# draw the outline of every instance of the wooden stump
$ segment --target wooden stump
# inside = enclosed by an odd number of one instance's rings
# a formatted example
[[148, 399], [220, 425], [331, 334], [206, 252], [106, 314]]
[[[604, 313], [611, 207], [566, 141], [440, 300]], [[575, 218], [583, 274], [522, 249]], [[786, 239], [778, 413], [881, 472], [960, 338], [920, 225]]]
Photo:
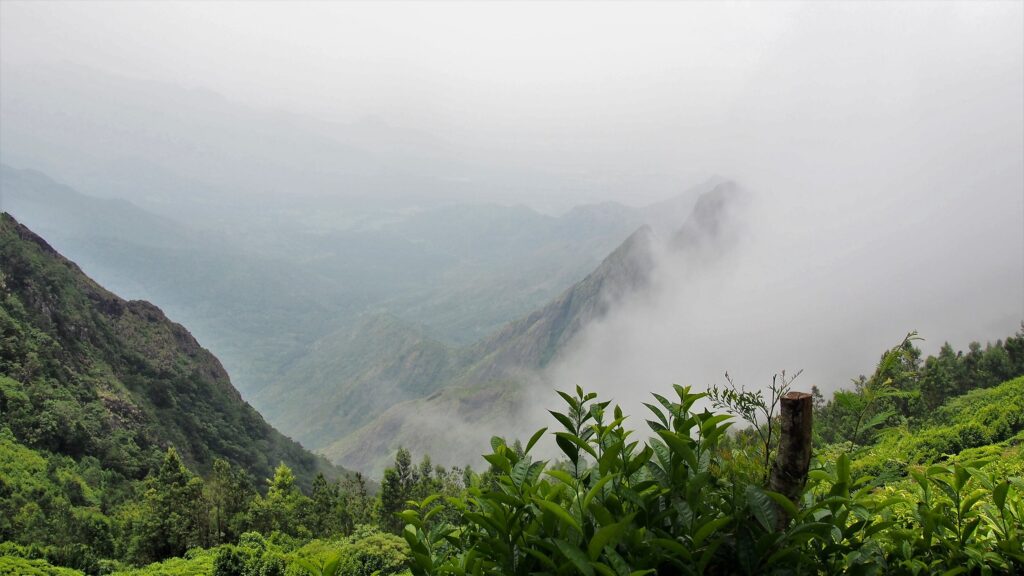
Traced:
[[[784, 495], [796, 504], [806, 483], [811, 456], [813, 407], [811, 394], [799, 392], [790, 392], [781, 398], [780, 418], [781, 422], [781, 432], [777, 457], [772, 467], [770, 477], [770, 490]], [[777, 529], [784, 530], [790, 518], [781, 507], [777, 507]]]

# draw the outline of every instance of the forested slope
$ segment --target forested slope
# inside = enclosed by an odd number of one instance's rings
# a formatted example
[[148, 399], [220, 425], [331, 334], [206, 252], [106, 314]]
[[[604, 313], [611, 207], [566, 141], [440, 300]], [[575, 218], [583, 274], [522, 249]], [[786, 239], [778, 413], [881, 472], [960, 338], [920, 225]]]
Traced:
[[239, 396], [218, 360], [198, 344], [185, 328], [168, 320], [158, 308], [144, 301], [126, 301], [103, 289], [41, 239], [5, 213], [0, 218], [0, 404], [6, 424], [18, 440], [26, 445], [79, 459], [87, 456], [96, 458], [102, 466], [130, 478], [139, 478], [158, 465], [165, 449], [173, 445], [192, 469], [208, 473], [215, 458], [222, 458], [258, 477], [267, 477], [281, 460], [297, 471], [301, 484], [309, 486], [318, 470], [331, 471], [331, 467], [273, 429]]

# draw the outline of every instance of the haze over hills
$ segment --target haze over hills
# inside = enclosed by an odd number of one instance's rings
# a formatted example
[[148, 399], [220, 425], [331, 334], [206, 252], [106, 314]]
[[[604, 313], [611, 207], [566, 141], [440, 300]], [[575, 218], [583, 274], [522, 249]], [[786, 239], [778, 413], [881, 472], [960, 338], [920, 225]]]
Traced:
[[19, 440], [33, 447], [79, 458], [89, 456], [129, 478], [139, 478], [163, 459], [163, 452], [172, 445], [191, 468], [208, 474], [215, 458], [222, 458], [259, 478], [270, 476], [279, 462], [287, 462], [304, 486], [309, 487], [317, 471], [336, 477], [340, 471], [276, 431], [241, 397], [218, 360], [197, 342], [185, 328], [167, 319], [158, 307], [141, 300], [126, 301], [105, 290], [26, 227], [4, 212], [0, 217], [0, 325], [4, 377], [0, 377], [5, 420]]
[[[410, 381], [409, 374], [421, 374], [424, 368], [443, 366], [436, 378], [447, 378], [447, 383], [404, 391], [407, 398], [416, 393], [420, 397], [400, 402], [355, 432], [348, 431], [352, 423], [368, 420], [348, 413], [343, 404], [323, 403], [295, 413], [316, 414], [307, 420], [321, 426], [298, 435], [332, 460], [364, 470], [381, 471], [396, 448], [403, 446], [429, 455], [447, 466], [475, 461], [481, 449], [464, 432], [486, 422], [492, 429], [519, 435], [541, 417], [534, 409], [531, 395], [547, 395], [552, 384], [545, 369], [566, 349], [573, 345], [573, 338], [592, 323], [628, 301], [643, 298], [659, 266], [696, 266], [707, 250], [726, 251], [736, 224], [730, 217], [743, 195], [733, 182], [722, 182], [700, 197], [691, 217], [668, 239], [657, 239], [648, 226], [638, 229], [585, 278], [542, 307], [463, 350], [432, 348], [433, 354], [424, 354], [422, 348], [413, 348], [396, 357], [400, 381]], [[325, 445], [323, 439], [342, 438]]]
[[[693, 29], [693, 47], [718, 46], [734, 57], [725, 75], [705, 65], [701, 50], [662, 50], [683, 38], [674, 28], [641, 60], [667, 66], [646, 71], [620, 60], [611, 76], [587, 66], [598, 61], [577, 53], [579, 78], [534, 76], [550, 60], [503, 54], [522, 66], [505, 78], [505, 68], [478, 70], [441, 88], [436, 61], [410, 76], [385, 61], [363, 67], [337, 59], [311, 77], [303, 98], [276, 110], [261, 93], [297, 88], [274, 83], [257, 92], [198, 66], [176, 74], [108, 58], [45, 58], [47, 26], [31, 34], [6, 22], [0, 98], [0, 173], [5, 206], [115, 292], [152, 301], [183, 322], [220, 358], [245, 398], [286, 432], [317, 443], [353, 433], [399, 402], [450, 394], [439, 382], [509, 378], [510, 365], [557, 373], [561, 382], [588, 382], [607, 392], [641, 374], [652, 386], [674, 380], [706, 386], [726, 369], [753, 379], [781, 365], [808, 368], [827, 390], [834, 388], [896, 335], [910, 328], [963, 340], [1001, 336], [1019, 323], [1020, 293], [1021, 90], [1017, 30], [994, 18], [964, 60], [957, 48], [925, 35], [908, 38], [901, 26], [878, 30], [879, 16], [866, 9], [824, 22], [809, 7], [785, 16], [762, 14], [740, 43]], [[656, 284], [651, 305], [603, 310], [582, 296], [546, 308], [583, 280], [643, 224], [670, 246], [702, 246], [675, 280]], [[683, 190], [693, 171], [730, 174], [759, 192], [755, 216], [745, 222], [743, 250], [722, 248], [711, 224], [678, 230], [700, 195], [721, 181]], [[893, 53], [884, 42], [832, 44], [856, 29], [908, 48]], [[304, 392], [323, 398], [311, 419], [290, 398]], [[937, 30], [958, 30], [961, 14], [930, 12]], [[889, 65], [865, 67], [855, 84], [842, 67], [870, 57]], [[372, 112], [350, 104], [352, 91], [374, 95]], [[332, 122], [319, 119], [305, 100], [320, 99]], [[46, 14], [5, 7], [14, 17], [48, 19]], [[633, 91], [635, 72], [653, 83], [650, 90]], [[67, 37], [92, 33], [64, 19]], [[808, 52], [795, 38], [831, 49]], [[319, 42], [348, 41], [333, 30]], [[779, 338], [779, 326], [806, 326]], [[390, 69], [396, 78], [360, 75]], [[717, 22], [744, 29], [731, 15]], [[425, 45], [403, 56], [417, 61]], [[76, 45], [91, 52], [96, 37]], [[393, 79], [413, 80], [396, 92]], [[402, 49], [385, 40], [376, 49]]]
[[[681, 221], [699, 195], [721, 182], [713, 179], [664, 203], [640, 209], [613, 203], [578, 207], [557, 218], [522, 207], [454, 204], [415, 212], [401, 218], [346, 230], [290, 232], [271, 230], [258, 242], [244, 242], [246, 235], [259, 235], [258, 226], [243, 234], [204, 230], [152, 213], [126, 201], [88, 197], [35, 171], [0, 166], [4, 208], [39, 230], [92, 274], [119, 292], [156, 301], [184, 322], [223, 359], [242, 392], [274, 423], [308, 441], [312, 428], [347, 433], [366, 423], [394, 402], [429, 393], [449, 378], [441, 375], [464, 370], [472, 344], [497, 331], [500, 326], [548, 301], [599, 263], [629, 232], [646, 223], [668, 232], [668, 220]], [[329, 399], [320, 405], [348, 407], [316, 423], [302, 417], [299, 405], [278, 401], [292, 394], [298, 385], [308, 395], [323, 394]], [[437, 355], [443, 358], [435, 369], [403, 369], [391, 393], [382, 360], [397, 366], [405, 348], [422, 359]]]
[[141, 2], [0, 0], [0, 576], [299, 576], [604, 575], [653, 574], [1024, 573], [1024, 2], [457, 2]]
[[[358, 305], [357, 298], [342, 287], [328, 285], [315, 275], [307, 274], [286, 259], [245, 249], [222, 235], [201, 232], [169, 218], [153, 214], [123, 200], [101, 199], [84, 195], [37, 172], [0, 166], [0, 179], [4, 209], [47, 237], [48, 241], [109, 288], [130, 298], [151, 300], [187, 324], [194, 333], [222, 359], [243, 393], [263, 374], [271, 370], [297, 347], [310, 343], [324, 324], [343, 313], [345, 304]], [[326, 294], [342, 292], [341, 304], [330, 306]], [[265, 339], [252, 338], [254, 334], [263, 335]]]
[[599, 178], [577, 170], [542, 167], [456, 145], [442, 135], [396, 125], [376, 115], [341, 123], [233, 102], [210, 90], [185, 88], [171, 83], [128, 77], [66, 62], [39, 66], [19, 66], [4, 61], [4, 90], [0, 92], [0, 151], [5, 163], [24, 168], [35, 168], [92, 196], [128, 199], [151, 211], [192, 222], [196, 227], [242, 233], [256, 223], [271, 227], [279, 225], [281, 214], [301, 223], [304, 230], [319, 226], [332, 230], [402, 215], [407, 209], [488, 200], [512, 205], [526, 199], [553, 212], [563, 212], [605, 187], [629, 191], [637, 177], [643, 179], [643, 188], [660, 190], [655, 198], [675, 195], [681, 180], [624, 174]]

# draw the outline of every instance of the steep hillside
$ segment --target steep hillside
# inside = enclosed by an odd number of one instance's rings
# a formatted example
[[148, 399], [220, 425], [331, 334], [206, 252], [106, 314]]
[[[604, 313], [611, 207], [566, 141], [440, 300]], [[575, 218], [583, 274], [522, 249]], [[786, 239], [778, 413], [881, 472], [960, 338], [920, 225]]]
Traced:
[[487, 394], [467, 393], [474, 405], [493, 395], [493, 381], [521, 382], [523, 370], [541, 369], [582, 326], [605, 312], [609, 302], [645, 283], [652, 233], [642, 223], [675, 220], [674, 231], [692, 210], [696, 195], [721, 190], [722, 181], [710, 181], [657, 206], [634, 208], [612, 203], [581, 206], [555, 218], [523, 207], [488, 205], [451, 205], [420, 211], [395, 220], [342, 227], [318, 226], [290, 215], [268, 229], [197, 232], [192, 226], [153, 214], [129, 203], [86, 196], [35, 171], [0, 166], [4, 204], [13, 214], [115, 291], [155, 302], [184, 323], [222, 360], [243, 394], [273, 425], [311, 447], [320, 448], [347, 436], [400, 402], [427, 398], [452, 385], [483, 387]]
[[650, 229], [644, 226], [627, 239], [596, 270], [547, 305], [471, 347], [451, 348], [423, 336], [419, 331], [392, 318], [374, 317], [350, 331], [318, 344], [317, 349], [289, 372], [292, 381], [305, 383], [303, 396], [281, 394], [278, 401], [288, 408], [277, 413], [281, 422], [307, 444], [341, 463], [377, 472], [399, 444], [437, 455], [444, 463], [463, 463], [477, 457], [478, 447], [465, 445], [468, 436], [451, 427], [452, 423], [491, 418], [501, 419], [515, 413], [521, 391], [533, 373], [543, 368], [585, 324], [604, 315], [613, 303], [645, 285], [652, 265]]
[[[458, 364], [463, 369], [455, 374], [447, 372], [448, 381], [433, 384], [430, 389], [438, 391], [395, 404], [357, 431], [346, 436], [327, 429], [320, 435], [302, 439], [336, 462], [359, 469], [380, 471], [399, 445], [427, 453], [444, 464], [462, 464], [475, 459], [481, 448], [460, 427], [488, 422], [494, 429], [514, 429], [523, 396], [543, 377], [543, 370], [587, 324], [604, 316], [617, 303], [642, 293], [649, 283], [655, 266], [656, 241], [649, 227], [642, 227], [629, 237], [590, 274], [543, 307], [509, 324], [489, 337], [466, 349]], [[675, 253], [707, 255], [727, 239], [725, 221], [727, 210], [739, 193], [732, 183], [724, 182], [702, 195], [689, 218], [672, 238], [670, 248]], [[415, 370], [416, 363], [404, 364], [405, 370]], [[372, 378], [362, 382], [368, 386]]]
[[519, 368], [542, 368], [587, 323], [604, 315], [612, 304], [647, 285], [653, 265], [651, 228], [643, 226], [630, 236], [598, 266], [596, 270], [574, 285], [553, 301], [522, 319], [511, 323], [473, 348], [482, 365], [476, 369], [474, 377], [486, 379], [498, 376], [497, 370], [511, 366]]
[[89, 456], [129, 477], [140, 477], [159, 461], [164, 448], [174, 445], [191, 468], [208, 472], [214, 458], [222, 457], [261, 478], [270, 476], [280, 460], [292, 467], [303, 484], [309, 485], [318, 470], [334, 471], [331, 467], [273, 429], [254, 409], [243, 401], [218, 360], [198, 343], [185, 328], [168, 320], [157, 307], [145, 301], [125, 301], [101, 287], [38, 236], [4, 212], [0, 219], [0, 411], [18, 440], [26, 445], [77, 458]]

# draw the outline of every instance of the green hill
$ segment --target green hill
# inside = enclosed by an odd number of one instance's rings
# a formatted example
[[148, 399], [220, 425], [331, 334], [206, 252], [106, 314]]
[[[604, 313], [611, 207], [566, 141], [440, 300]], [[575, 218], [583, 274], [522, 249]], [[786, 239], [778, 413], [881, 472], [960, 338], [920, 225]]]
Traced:
[[1012, 474], [1024, 474], [1024, 456], [1020, 451], [1024, 441], [1024, 377], [1019, 377], [992, 388], [974, 390], [950, 399], [927, 417], [925, 421], [915, 426], [900, 426], [886, 431], [875, 445], [861, 458], [855, 462], [854, 468], [862, 473], [885, 477], [903, 474], [908, 466], [941, 462], [951, 458], [974, 459], [990, 457], [1004, 460], [1007, 465], [1015, 463]]
[[168, 320], [158, 308], [144, 301], [125, 301], [99, 286], [34, 233], [6, 213], [0, 217], [0, 411], [17, 440], [27, 446], [75, 458], [96, 457], [100, 465], [131, 478], [140, 478], [157, 465], [167, 447], [174, 446], [191, 469], [208, 473], [215, 458], [223, 458], [259, 478], [270, 476], [281, 460], [293, 468], [302, 485], [309, 486], [318, 471], [337, 472], [267, 424], [257, 412], [240, 398], [219, 361], [193, 338], [185, 328]]

